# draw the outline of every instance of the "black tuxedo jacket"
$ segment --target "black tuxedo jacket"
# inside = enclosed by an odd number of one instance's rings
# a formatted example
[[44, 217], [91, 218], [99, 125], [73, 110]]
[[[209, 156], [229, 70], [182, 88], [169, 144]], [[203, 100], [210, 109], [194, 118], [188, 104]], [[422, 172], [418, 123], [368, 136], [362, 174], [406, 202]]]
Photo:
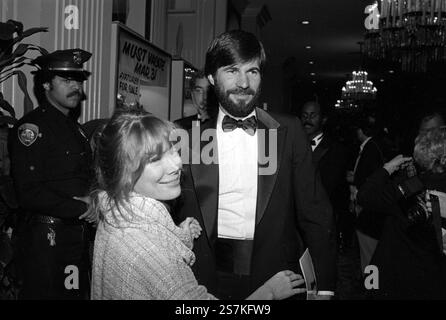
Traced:
[[356, 169], [354, 179], [354, 183], [358, 189], [362, 186], [368, 177], [372, 174], [379, 168], [383, 166], [384, 162], [384, 156], [381, 150], [379, 145], [373, 137], [365, 145], [362, 151], [361, 156]]
[[[258, 128], [277, 133], [277, 168], [272, 175], [259, 175], [254, 243], [251, 267], [251, 285], [254, 290], [279, 271], [289, 269], [299, 272], [299, 258], [307, 246], [313, 258], [319, 290], [335, 290], [335, 268], [336, 246], [334, 221], [330, 203], [312, 164], [312, 153], [300, 122], [297, 118], [280, 115], [271, 115], [261, 109], [257, 109]], [[184, 165], [184, 177], [181, 203], [176, 213], [179, 222], [189, 216], [196, 217], [203, 227], [203, 232], [193, 245], [196, 259], [193, 269], [199, 283], [205, 285], [211, 293], [216, 293], [215, 242], [217, 238], [219, 169], [217, 164], [200, 164]], [[216, 119], [201, 125], [201, 131], [216, 128]], [[265, 134], [265, 150], [269, 150], [270, 141], [269, 134]], [[202, 148], [207, 142], [201, 142]], [[259, 147], [263, 143], [259, 141]]]
[[346, 148], [340, 143], [332, 139], [331, 137], [324, 135], [321, 141], [313, 152], [313, 162], [319, 173], [323, 185], [328, 195], [335, 212], [339, 212], [341, 210], [347, 210], [349, 198], [349, 191], [346, 179], [346, 174], [348, 167], [349, 154]]
[[[354, 183], [359, 190], [366, 181], [375, 171], [383, 166], [384, 162], [384, 156], [377, 142], [372, 138], [367, 142], [362, 151], [360, 159], [357, 166], [354, 178]], [[363, 209], [357, 218], [356, 223], [357, 229], [373, 238], [378, 240], [381, 235], [384, 223], [384, 219], [382, 215], [376, 214], [375, 210], [371, 210], [368, 206], [362, 206]]]

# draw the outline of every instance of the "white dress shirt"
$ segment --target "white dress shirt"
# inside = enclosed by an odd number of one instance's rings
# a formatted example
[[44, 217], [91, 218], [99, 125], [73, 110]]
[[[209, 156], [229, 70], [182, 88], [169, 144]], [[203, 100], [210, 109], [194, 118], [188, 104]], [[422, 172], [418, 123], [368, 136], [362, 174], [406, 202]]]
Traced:
[[360, 146], [360, 148], [358, 156], [356, 160], [355, 166], [354, 167], [353, 174], [357, 173], [356, 172], [357, 167], [359, 163], [359, 161], [361, 157], [362, 152], [365, 146], [372, 137], [368, 137]]
[[311, 144], [312, 151], [314, 151], [320, 143], [322, 141], [323, 137], [323, 133], [321, 131], [321, 133], [315, 136], [312, 140], [313, 142], [314, 140], [314, 144]]
[[[252, 240], [254, 236], [256, 210], [257, 192], [258, 168], [258, 137], [257, 132], [252, 136], [239, 127], [229, 132], [223, 132], [222, 127], [222, 121], [225, 114], [220, 108], [217, 119], [217, 133], [219, 176], [218, 213], [218, 237], [222, 238], [242, 240]], [[245, 119], [255, 115], [255, 109], [251, 114], [242, 119]]]

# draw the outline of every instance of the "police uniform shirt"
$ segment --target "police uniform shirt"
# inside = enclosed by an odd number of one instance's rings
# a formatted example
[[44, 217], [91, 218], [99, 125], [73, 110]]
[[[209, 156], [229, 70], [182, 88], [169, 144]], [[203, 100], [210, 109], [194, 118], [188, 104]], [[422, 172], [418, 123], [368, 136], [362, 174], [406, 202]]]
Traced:
[[86, 204], [73, 198], [87, 195], [92, 177], [91, 164], [91, 150], [88, 140], [82, 131], [78, 123], [49, 104], [37, 108], [26, 115], [16, 124], [9, 136], [10, 140], [11, 171], [20, 205], [24, 209], [34, 214], [39, 214], [62, 218], [75, 218], [86, 212]]

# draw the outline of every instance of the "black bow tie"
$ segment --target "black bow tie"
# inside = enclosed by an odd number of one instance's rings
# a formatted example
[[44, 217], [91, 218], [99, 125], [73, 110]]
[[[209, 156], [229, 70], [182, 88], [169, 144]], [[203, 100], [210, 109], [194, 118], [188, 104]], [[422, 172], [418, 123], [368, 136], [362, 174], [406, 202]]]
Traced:
[[251, 117], [244, 120], [237, 120], [233, 118], [226, 115], [225, 115], [222, 122], [222, 128], [224, 132], [227, 132], [235, 130], [237, 128], [241, 128], [250, 135], [252, 136], [254, 135], [257, 128], [257, 121], [255, 116], [251, 116]]
[[312, 146], [316, 146], [316, 140], [312, 139], [314, 140], [311, 140], [311, 144]]

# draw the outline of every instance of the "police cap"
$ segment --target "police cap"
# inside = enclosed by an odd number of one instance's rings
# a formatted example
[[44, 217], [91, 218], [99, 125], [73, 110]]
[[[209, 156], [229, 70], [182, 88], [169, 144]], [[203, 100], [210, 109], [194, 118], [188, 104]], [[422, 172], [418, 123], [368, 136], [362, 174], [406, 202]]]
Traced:
[[76, 79], [76, 80], [85, 81], [91, 73], [83, 69], [83, 64], [90, 59], [92, 54], [82, 49], [69, 49], [67, 50], [58, 50], [49, 54], [40, 56], [32, 61], [41, 71], [48, 71], [62, 77]]

